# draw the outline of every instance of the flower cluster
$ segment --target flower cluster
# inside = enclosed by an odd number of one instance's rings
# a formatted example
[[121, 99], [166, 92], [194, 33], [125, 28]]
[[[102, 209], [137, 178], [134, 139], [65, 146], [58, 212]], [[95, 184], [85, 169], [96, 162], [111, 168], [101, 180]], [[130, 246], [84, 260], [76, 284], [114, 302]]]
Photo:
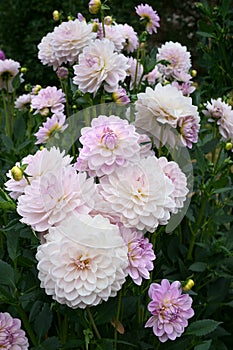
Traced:
[[24, 330], [21, 329], [21, 322], [20, 320], [16, 318], [12, 318], [12, 317], [9, 313], [5, 312], [1, 312], [0, 315], [0, 348], [3, 349], [9, 349], [26, 350], [30, 347], [29, 346], [28, 340], [25, 334]]

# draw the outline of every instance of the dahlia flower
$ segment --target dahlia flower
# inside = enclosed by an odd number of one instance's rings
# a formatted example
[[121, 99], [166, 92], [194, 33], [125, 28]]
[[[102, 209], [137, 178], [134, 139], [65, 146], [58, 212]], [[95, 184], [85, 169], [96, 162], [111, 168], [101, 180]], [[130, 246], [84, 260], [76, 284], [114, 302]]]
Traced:
[[133, 27], [127, 24], [121, 25], [123, 24], [118, 24], [118, 27], [121, 32], [123, 39], [124, 37], [123, 48], [128, 52], [126, 53], [131, 53], [135, 51], [138, 47], [139, 43], [137, 35], [138, 34], [134, 31]]
[[99, 12], [101, 5], [101, 1], [99, 0], [90, 0], [88, 5], [89, 7], [89, 12], [92, 14], [97, 14]]
[[0, 60], [5, 60], [5, 55], [4, 51], [0, 50]]
[[114, 170], [116, 171], [108, 176], [104, 176], [100, 178], [100, 193], [104, 200], [108, 202], [110, 210], [114, 211], [120, 216], [120, 220], [126, 228], [135, 228], [139, 230], [146, 230], [150, 232], [154, 232], [158, 225], [167, 223], [170, 218], [170, 213], [175, 207], [175, 202], [173, 198], [174, 186], [169, 178], [164, 174], [156, 157], [151, 156], [129, 165], [126, 167], [121, 167]]
[[147, 74], [143, 76], [143, 80], [145, 80], [146, 79], [150, 85], [155, 85], [155, 84], [157, 80], [160, 81], [162, 80], [162, 75], [159, 71], [157, 65], [156, 65], [154, 69]]
[[161, 342], [167, 341], [168, 339], [173, 340], [181, 336], [188, 324], [188, 319], [194, 315], [194, 311], [191, 307], [192, 303], [192, 298], [187, 294], [182, 294], [182, 290], [180, 282], [176, 281], [171, 284], [169, 282], [166, 278], [161, 281], [161, 285], [156, 283], [152, 283], [150, 287], [148, 292], [149, 296], [152, 300], [148, 305], [148, 309], [152, 316], [148, 320], [145, 325], [145, 327], [153, 327], [154, 334], [158, 337]]
[[77, 216], [74, 214], [63, 220], [58, 226], [49, 229], [49, 233], [46, 237], [46, 243], [39, 246], [36, 256], [38, 262], [39, 278], [41, 282], [41, 287], [45, 289], [46, 293], [51, 296], [61, 304], [65, 304], [72, 308], [83, 308], [96, 305], [110, 297], [114, 297], [121, 288], [128, 273], [128, 267], [127, 248], [117, 226], [110, 224], [109, 220], [99, 215], [92, 217], [88, 215], [81, 215]]
[[13, 350], [27, 350], [29, 347], [29, 343], [24, 331], [24, 330], [21, 329], [21, 320], [12, 317], [9, 313], [5, 312], [0, 312], [0, 349]]
[[144, 67], [143, 69], [143, 65], [134, 58], [133, 57], [129, 57], [128, 60], [129, 67], [127, 71], [127, 73], [130, 77], [130, 90], [133, 90], [135, 86], [137, 88], [142, 78]]
[[[123, 31], [122, 30], [121, 25], [116, 24], [114, 25], [106, 25], [104, 26], [105, 32], [105, 38], [113, 42], [114, 46], [114, 51], [120, 52], [123, 48], [124, 47], [125, 39], [123, 35]], [[103, 28], [102, 31], [99, 33], [103, 32]], [[102, 25], [101, 26], [102, 28]]]
[[49, 33], [45, 36], [42, 39], [38, 46], [37, 46], [39, 51], [38, 52], [38, 57], [42, 64], [45, 65], [52, 66], [55, 71], [59, 66], [60, 64], [59, 58], [55, 56], [55, 52], [52, 45], [54, 38], [54, 33], [52, 32], [53, 33]]
[[[61, 168], [70, 165], [72, 158], [68, 155], [64, 155], [65, 152], [60, 152], [60, 150], [53, 147], [49, 150], [45, 148], [36, 152], [34, 155], [29, 155], [23, 158], [21, 162], [22, 166], [27, 166], [25, 171], [28, 176], [28, 180], [24, 177], [19, 181], [15, 181], [10, 171], [6, 174], [9, 179], [5, 184], [6, 191], [10, 191], [10, 196], [14, 199], [18, 199], [18, 197], [24, 193], [25, 187], [35, 179], [47, 173], [52, 171], [56, 172]], [[20, 167], [20, 163], [18, 161], [15, 165]]]
[[126, 76], [126, 71], [128, 67], [127, 59], [124, 55], [114, 52], [114, 44], [107, 39], [100, 40], [98, 39], [87, 47], [85, 47], [82, 53], [79, 58], [79, 64], [74, 66], [74, 71], [75, 75], [73, 79], [74, 84], [78, 85], [80, 90], [84, 93], [88, 92], [96, 94], [102, 83], [104, 83], [104, 89], [109, 92], [113, 92], [117, 90], [119, 82], [124, 80]]
[[93, 183], [93, 178], [86, 179], [86, 173], [81, 173], [77, 174], [76, 170], [72, 167], [67, 167], [52, 171], [47, 173], [33, 180], [31, 184], [24, 189], [24, 193], [18, 199], [17, 213], [23, 218], [20, 221], [32, 227], [36, 231], [41, 232], [62, 221], [65, 217], [73, 212], [85, 214], [89, 213], [93, 207], [94, 203], [95, 187]]
[[156, 257], [154, 253], [152, 244], [150, 243], [148, 238], [143, 238], [143, 233], [135, 230], [129, 229], [122, 227], [120, 230], [123, 238], [128, 248], [129, 272], [130, 277], [131, 277], [135, 284], [140, 285], [142, 284], [142, 279], [149, 279], [150, 275], [149, 271], [152, 271], [154, 267], [153, 262]]
[[187, 117], [180, 118], [178, 121], [178, 125], [180, 136], [181, 143], [191, 149], [193, 143], [197, 143], [198, 139], [198, 135], [200, 127], [200, 120], [199, 116], [185, 116]]
[[35, 135], [37, 139], [38, 140], [34, 143], [36, 144], [40, 144], [48, 142], [55, 134], [59, 132], [63, 132], [68, 126], [68, 124], [65, 124], [66, 118], [64, 114], [62, 113], [56, 113], [58, 114], [53, 114], [51, 118], [47, 118], [45, 122], [39, 128], [39, 130]]
[[152, 7], [147, 4], [144, 5], [142, 4], [136, 7], [135, 6], [136, 12], [140, 17], [140, 20], [145, 20], [146, 22], [146, 29], [149, 34], [156, 33], [157, 33], [157, 28], [161, 27], [160, 26], [159, 21], [160, 23], [160, 18], [157, 13], [157, 11], [154, 11]]
[[173, 81], [171, 84], [171, 85], [176, 87], [177, 89], [181, 91], [184, 96], [188, 96], [196, 90], [195, 86], [194, 86], [192, 81], [180, 83], [176, 81]]
[[20, 96], [19, 96], [15, 101], [14, 105], [16, 109], [23, 111], [28, 109], [30, 108], [31, 100], [31, 94], [24, 94]]
[[181, 208], [184, 206], [184, 202], [189, 191], [187, 187], [187, 179], [185, 175], [182, 171], [177, 163], [173, 161], [169, 161], [164, 157], [159, 157], [158, 161], [164, 173], [172, 182], [174, 186], [174, 190], [172, 195], [174, 199], [176, 206], [172, 211], [173, 213], [177, 213], [179, 208]]
[[45, 88], [40, 90], [37, 95], [32, 95], [31, 106], [35, 110], [34, 114], [39, 113], [43, 115], [43, 110], [47, 108], [48, 109], [50, 109], [51, 113], [55, 114], [64, 111], [64, 103], [66, 102], [65, 95], [61, 89], [57, 89], [55, 86], [51, 87], [49, 86]]
[[[86, 127], [81, 130], [81, 136], [79, 140], [83, 146], [80, 150], [78, 159], [86, 163], [86, 169], [91, 176], [100, 176], [113, 173], [118, 168], [127, 166], [128, 163], [139, 159], [139, 153], [140, 147], [138, 141], [140, 135], [135, 131], [135, 127], [129, 124], [127, 120], [124, 120], [116, 116], [112, 115], [108, 117], [101, 114], [98, 118], [94, 118], [91, 123], [91, 127]], [[79, 161], [75, 166], [80, 172]]]
[[[182, 46], [180, 43], [176, 42], [169, 41], [162, 45], [161, 48], [158, 48], [158, 52], [156, 56], [156, 61], [159, 61], [164, 60], [169, 62], [166, 65], [161, 63], [158, 64], [158, 68], [161, 73], [165, 76], [165, 78], [169, 79], [170, 77], [177, 78], [177, 75], [180, 75], [181, 72], [187, 73], [191, 67], [191, 58], [190, 52], [187, 51], [187, 47], [186, 46]], [[179, 78], [176, 80], [180, 80], [180, 76]]]
[[112, 93], [114, 94], [112, 94], [113, 98], [114, 102], [115, 102], [120, 105], [125, 105], [129, 103], [130, 103], [130, 99], [127, 94], [126, 90], [123, 88], [118, 88], [118, 90]]
[[0, 60], [0, 90], [3, 89], [4, 89], [11, 93], [12, 91], [13, 93], [13, 86], [12, 84], [13, 80], [15, 77], [19, 72], [20, 65], [18, 62], [11, 59], [3, 59], [5, 60]]

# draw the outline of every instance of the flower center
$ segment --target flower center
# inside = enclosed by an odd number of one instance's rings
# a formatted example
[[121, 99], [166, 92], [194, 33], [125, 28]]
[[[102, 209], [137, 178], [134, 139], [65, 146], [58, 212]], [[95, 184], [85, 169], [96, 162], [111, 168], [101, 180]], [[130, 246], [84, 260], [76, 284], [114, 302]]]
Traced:
[[90, 269], [90, 263], [88, 257], [80, 255], [79, 257], [75, 259], [74, 257], [72, 260], [72, 264], [74, 268], [79, 270]]
[[116, 148], [118, 146], [119, 142], [118, 138], [114, 131], [112, 130], [108, 127], [105, 127], [103, 131], [103, 135], [101, 137], [100, 141], [103, 145], [106, 148], [112, 150]]

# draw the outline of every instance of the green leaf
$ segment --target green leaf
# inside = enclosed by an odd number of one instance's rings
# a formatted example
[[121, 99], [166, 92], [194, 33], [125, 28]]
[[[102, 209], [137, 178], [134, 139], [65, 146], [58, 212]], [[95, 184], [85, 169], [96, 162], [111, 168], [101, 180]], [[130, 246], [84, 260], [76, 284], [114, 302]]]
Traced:
[[209, 350], [210, 346], [211, 346], [212, 340], [210, 339], [211, 340], [204, 341], [200, 344], [194, 347], [194, 350]]
[[51, 313], [49, 304], [44, 304], [43, 308], [37, 316], [35, 322], [35, 330], [39, 338], [41, 339], [41, 337], [45, 335], [48, 331], [51, 325], [52, 319], [52, 313]]
[[7, 248], [9, 256], [13, 262], [19, 255], [18, 248], [18, 243], [19, 239], [18, 232], [14, 231], [8, 231], [6, 235], [7, 237]]
[[207, 266], [207, 264], [202, 262], [197, 262], [193, 263], [191, 266], [190, 264], [189, 270], [197, 272], [202, 272], [206, 270]]
[[215, 38], [215, 35], [211, 33], [201, 31], [197, 31], [196, 34], [204, 37], [208, 37]]
[[15, 279], [14, 276], [14, 271], [12, 267], [12, 266], [5, 262], [1, 260], [0, 261], [0, 284], [12, 286], [12, 283], [13, 285]]
[[199, 320], [190, 324], [187, 329], [186, 334], [188, 335], [203, 336], [208, 334], [214, 331], [222, 322], [218, 322], [210, 319], [206, 319], [202, 320]]
[[61, 345], [58, 338], [56, 337], [52, 337], [48, 338], [42, 343], [38, 346], [36, 347], [34, 347], [30, 350], [51, 350], [60, 349]]

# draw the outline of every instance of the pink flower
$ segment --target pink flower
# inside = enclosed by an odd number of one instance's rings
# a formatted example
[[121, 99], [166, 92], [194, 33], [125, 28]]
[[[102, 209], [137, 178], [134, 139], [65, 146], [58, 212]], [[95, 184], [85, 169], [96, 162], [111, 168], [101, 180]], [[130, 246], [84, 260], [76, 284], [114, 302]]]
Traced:
[[67, 216], [73, 212], [85, 214], [90, 212], [94, 204], [93, 198], [95, 194], [95, 187], [93, 183], [93, 178], [86, 179], [86, 173], [77, 173], [73, 167], [67, 167], [49, 172], [35, 179], [25, 188], [24, 193], [19, 197], [18, 202], [17, 211], [22, 218], [20, 221], [32, 227], [36, 231], [41, 232], [62, 221]]
[[130, 103], [130, 99], [127, 94], [126, 90], [123, 88], [119, 88], [117, 91], [113, 92], [113, 98], [114, 102], [115, 102], [120, 105], [125, 105], [129, 103]]
[[6, 312], [1, 312], [0, 315], [0, 349], [13, 350], [26, 350], [30, 347], [29, 346], [28, 340], [25, 334], [24, 330], [21, 329], [21, 322], [20, 320], [16, 318], [12, 318], [10, 314]]
[[154, 85], [158, 79], [160, 81], [162, 79], [162, 75], [159, 71], [157, 65], [156, 65], [154, 69], [147, 74], [143, 76], [143, 80], [147, 79], [147, 80], [150, 85]]
[[176, 81], [173, 81], [171, 85], [176, 87], [177, 89], [181, 91], [184, 96], [188, 96], [196, 90], [195, 86], [194, 86], [192, 81], [180, 83]]
[[32, 95], [31, 107], [35, 110], [34, 114], [39, 113], [43, 115], [43, 110], [48, 109], [50, 109], [51, 113], [55, 114], [64, 111], [64, 104], [66, 100], [65, 98], [65, 94], [63, 93], [61, 89], [57, 89], [55, 86], [53, 87], [48, 86], [48, 87], [41, 89], [37, 95]]
[[20, 110], [22, 111], [26, 110], [30, 108], [31, 100], [31, 94], [24, 94], [20, 96], [16, 99], [14, 106], [15, 104], [15, 108]]
[[13, 80], [19, 72], [20, 65], [18, 62], [11, 59], [3, 59], [5, 60], [0, 60], [0, 90], [3, 89], [4, 89], [11, 93], [13, 92], [13, 86], [12, 84]]
[[144, 5], [142, 4], [136, 7], [135, 6], [136, 12], [141, 18], [139, 19], [141, 20], [145, 20], [146, 22], [146, 29], [149, 34], [156, 33], [157, 33], [157, 28], [161, 27], [160, 26], [159, 21], [160, 21], [160, 17], [158, 16], [157, 11], [154, 11], [152, 7], [147, 4]]
[[47, 118], [46, 120], [39, 129], [39, 130], [35, 135], [37, 139], [37, 140], [35, 144], [40, 144], [48, 142], [55, 134], [63, 132], [68, 126], [68, 124], [65, 124], [66, 118], [64, 114], [62, 113], [56, 113], [58, 114], [53, 114], [51, 118]]
[[72, 308], [83, 308], [96, 305], [103, 301], [107, 301], [109, 297], [114, 297], [121, 288], [128, 273], [128, 269], [127, 248], [117, 226], [110, 224], [109, 220], [99, 215], [92, 217], [88, 215], [78, 215], [72, 214], [55, 227], [49, 229], [49, 234], [45, 236], [46, 242], [38, 247], [36, 257], [38, 261], [39, 278], [41, 282], [41, 287], [45, 289], [46, 293], [51, 296], [61, 304], [65, 304]]
[[38, 46], [38, 57], [39, 59], [42, 63], [44, 65], [52, 66], [55, 71], [59, 66], [60, 65], [59, 58], [55, 56], [55, 52], [53, 48], [54, 33], [52, 32], [53, 33], [49, 33], [45, 36], [42, 39]]
[[[82, 166], [84, 161], [86, 164], [87, 170], [91, 176], [100, 176], [113, 173], [116, 168], [127, 166], [129, 162], [136, 161], [139, 157], [139, 152], [140, 148], [138, 141], [140, 135], [135, 131], [135, 127], [133, 125], [129, 125], [128, 121], [113, 115], [108, 117], [101, 114], [98, 118], [94, 118], [91, 123], [91, 127], [86, 127], [81, 130], [82, 135], [79, 140], [83, 145], [83, 147], [80, 151], [78, 159], [79, 160], [76, 164], [76, 168], [81, 171], [80, 165]], [[82, 164], [79, 163], [81, 159]]]
[[123, 24], [121, 24], [118, 25], [120, 31], [121, 29], [122, 36], [124, 39], [123, 48], [128, 52], [126, 53], [131, 53], [135, 51], [138, 47], [139, 43], [138, 39], [137, 34], [134, 30], [132, 26], [130, 26], [127, 24], [121, 25]]
[[88, 47], [84, 48], [83, 52], [79, 58], [79, 64], [74, 66], [74, 71], [75, 75], [73, 79], [74, 84], [78, 85], [79, 89], [84, 93], [88, 92], [96, 94], [103, 83], [104, 85], [104, 89], [108, 92], [113, 92], [117, 90], [119, 82], [124, 80], [126, 76], [126, 71], [128, 67], [127, 59], [124, 55], [114, 52], [114, 44], [107, 39], [99, 40], [98, 38], [95, 42], [91, 43]]
[[152, 283], [150, 287], [148, 292], [149, 296], [152, 300], [148, 305], [148, 310], [152, 315], [146, 323], [144, 327], [153, 327], [154, 334], [158, 337], [161, 342], [167, 341], [168, 339], [173, 340], [181, 336], [188, 324], [188, 319], [194, 315], [194, 311], [191, 307], [192, 303], [192, 298], [187, 294], [182, 294], [182, 290], [180, 282], [176, 281], [171, 284], [169, 282], [166, 278], [161, 281], [161, 285], [156, 283]]
[[181, 142], [186, 146], [191, 149], [193, 143], [197, 143], [198, 139], [198, 135], [200, 127], [200, 119], [199, 117], [191, 116], [188, 116], [181, 118], [178, 120], [178, 124]]
[[[105, 38], [113, 42], [114, 46], [114, 51], [120, 52], [123, 48], [124, 47], [125, 39], [123, 35], [123, 33], [121, 25], [116, 24], [114, 25], [105, 25]], [[104, 31], [103, 30], [102, 28], [98, 30]], [[102, 27], [102, 25], [100, 26]]]
[[0, 60], [5, 60], [5, 54], [1, 49], [0, 52]]
[[142, 279], [149, 279], [150, 277], [149, 271], [152, 271], [154, 267], [153, 262], [156, 257], [154, 253], [152, 244], [149, 242], [148, 238], [144, 238], [142, 232], [137, 231], [130, 229], [125, 228], [120, 226], [120, 230], [123, 238], [128, 247], [129, 272], [130, 276], [137, 285], [142, 285]]

